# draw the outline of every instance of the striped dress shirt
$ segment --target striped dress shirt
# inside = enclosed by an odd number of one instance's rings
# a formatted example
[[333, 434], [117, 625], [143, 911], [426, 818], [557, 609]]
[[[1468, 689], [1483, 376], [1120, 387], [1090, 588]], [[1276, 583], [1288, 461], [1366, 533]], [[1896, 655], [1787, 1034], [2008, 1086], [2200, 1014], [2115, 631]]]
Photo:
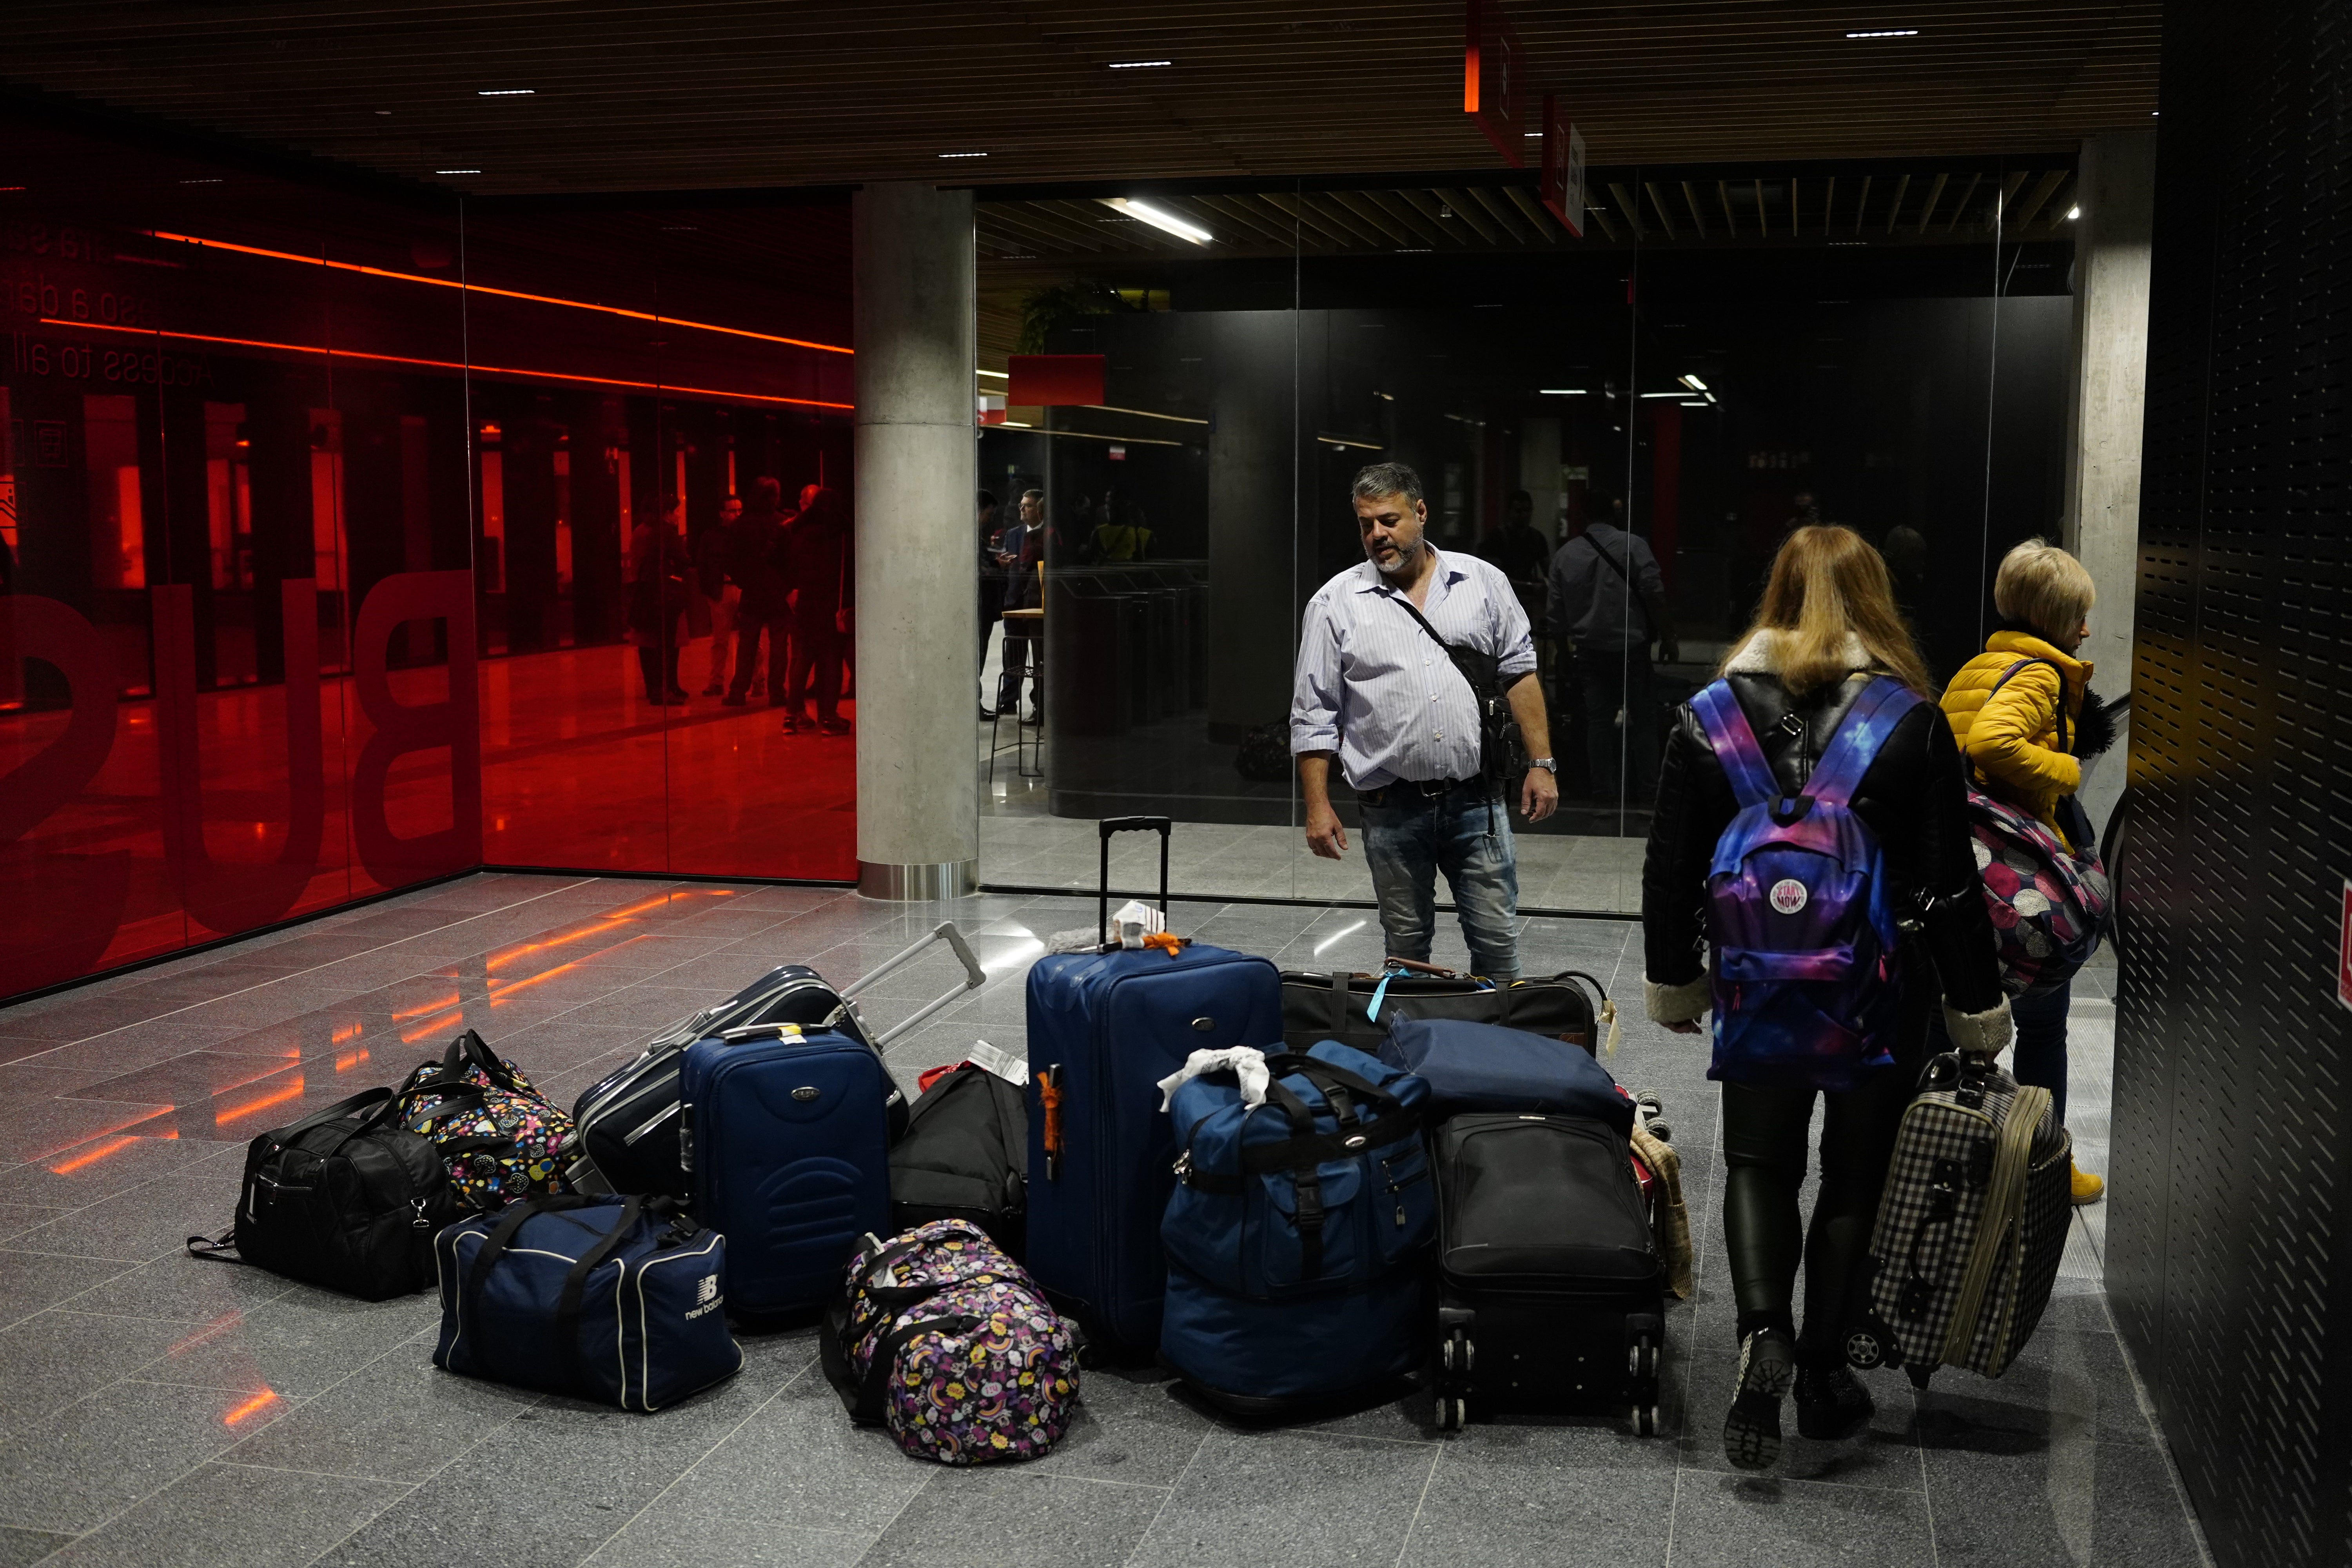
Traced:
[[[1481, 737], [1476, 700], [1470, 685], [1442, 648], [1414, 619], [1368, 560], [1330, 579], [1305, 609], [1290, 719], [1292, 753], [1337, 752], [1348, 783], [1360, 792], [1393, 782], [1472, 778], [1479, 773]], [[1498, 656], [1505, 687], [1538, 668], [1528, 621], [1507, 579], [1496, 566], [1468, 554], [1440, 554], [1432, 547], [1434, 564], [1422, 614], [1448, 641]]]

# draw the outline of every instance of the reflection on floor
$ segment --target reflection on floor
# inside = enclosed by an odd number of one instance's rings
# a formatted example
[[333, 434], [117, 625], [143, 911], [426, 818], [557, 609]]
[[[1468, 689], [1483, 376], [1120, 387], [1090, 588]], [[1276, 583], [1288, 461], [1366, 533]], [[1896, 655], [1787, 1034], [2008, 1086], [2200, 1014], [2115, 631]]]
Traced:
[[[0, 1365], [10, 1389], [0, 1442], [0, 1562], [26, 1563], [71, 1545], [70, 1561], [459, 1565], [1003, 1564], [1012, 1563], [1219, 1565], [1264, 1560], [1273, 1541], [1286, 1568], [1346, 1564], [2074, 1563], [2189, 1568], [2199, 1552], [2167, 1460], [2140, 1405], [2101, 1297], [2094, 1208], [2036, 1342], [1999, 1382], [1947, 1373], [1921, 1397], [1896, 1373], [1869, 1377], [1881, 1414], [1866, 1436], [1835, 1447], [1794, 1440], [1780, 1472], [1750, 1478], [1726, 1469], [1717, 1433], [1736, 1357], [1717, 1219], [1717, 1120], [1702, 1048], [1629, 1018], [1618, 1076], [1663, 1095], [1678, 1134], [1700, 1253], [1698, 1300], [1670, 1309], [1665, 1439], [1640, 1440], [1604, 1422], [1496, 1424], [1441, 1436], [1424, 1396], [1305, 1428], [1251, 1433], [1204, 1420], [1152, 1382], [1090, 1373], [1079, 1423], [1049, 1458], [1019, 1468], [932, 1468], [849, 1426], [803, 1330], [750, 1338], [741, 1375], [662, 1415], [634, 1417], [436, 1373], [428, 1363], [438, 1308], [428, 1297], [365, 1305], [181, 1255], [182, 1237], [228, 1221], [247, 1138], [404, 1070], [470, 1024], [566, 1103], [659, 1026], [785, 958], [847, 981], [948, 914], [972, 933], [992, 983], [891, 1050], [900, 1080], [961, 1056], [976, 1037], [1024, 1048], [1023, 979], [1035, 935], [1085, 921], [1091, 904], [1065, 897], [984, 897], [930, 906], [879, 905], [828, 889], [482, 875], [0, 1013]], [[1362, 910], [1180, 905], [1188, 934], [1302, 965], [1366, 965], [1380, 953]], [[1626, 922], [1531, 920], [1522, 937], [1528, 968], [1591, 970], [1626, 999], [1638, 994], [1636, 930]], [[2075, 1100], [2087, 1164], [2100, 1162], [2105, 1094], [2097, 977], [2084, 986]], [[953, 979], [944, 954], [887, 981], [866, 1011], [884, 1026]]]

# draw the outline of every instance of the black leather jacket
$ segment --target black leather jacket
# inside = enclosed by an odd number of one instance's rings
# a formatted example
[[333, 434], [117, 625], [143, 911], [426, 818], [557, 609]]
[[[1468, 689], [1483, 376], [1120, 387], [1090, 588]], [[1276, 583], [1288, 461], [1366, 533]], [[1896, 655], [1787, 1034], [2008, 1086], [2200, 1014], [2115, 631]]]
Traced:
[[[1936, 964], [1948, 1008], [1971, 1014], [1994, 1010], [2002, 1001], [1994, 937], [1982, 899], [1967, 816], [1964, 766], [1946, 719], [1935, 701], [1922, 701], [1898, 723], [1858, 785], [1852, 807], [1879, 840], [1900, 917], [1920, 916], [1919, 894], [1929, 897], [1918, 936], [1904, 943], [1906, 962], [1923, 955]], [[1696, 716], [1685, 704], [1668, 739], [1643, 870], [1643, 926], [1647, 978], [1661, 985], [1685, 985], [1706, 973], [1706, 880], [1717, 841], [1738, 810], [1731, 786]], [[1796, 701], [1771, 674], [1732, 674], [1728, 679], [1782, 790], [1800, 794], [1824, 744], [1870, 678], [1860, 673]]]

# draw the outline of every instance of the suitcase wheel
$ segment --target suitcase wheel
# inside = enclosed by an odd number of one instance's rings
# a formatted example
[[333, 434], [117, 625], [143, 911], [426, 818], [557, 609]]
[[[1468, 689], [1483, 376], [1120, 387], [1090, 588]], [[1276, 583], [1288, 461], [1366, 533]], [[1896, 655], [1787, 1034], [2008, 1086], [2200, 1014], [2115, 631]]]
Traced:
[[1654, 1381], [1658, 1370], [1659, 1348], [1654, 1339], [1647, 1331], [1635, 1334], [1628, 1349], [1628, 1374], [1635, 1382], [1647, 1383]]
[[1634, 1406], [1630, 1413], [1630, 1420], [1635, 1435], [1646, 1438], [1658, 1436], [1662, 1429], [1662, 1419], [1660, 1408], [1654, 1402]]
[[1475, 1344], [1465, 1330], [1457, 1327], [1451, 1330], [1441, 1343], [1441, 1365], [1445, 1372], [1467, 1373], [1475, 1370]]
[[1466, 1402], [1459, 1396], [1442, 1396], [1437, 1400], [1436, 1410], [1438, 1425], [1444, 1431], [1461, 1431], [1467, 1421]]
[[1864, 1370], [1900, 1363], [1901, 1356], [1897, 1342], [1881, 1320], [1872, 1317], [1866, 1319], [1851, 1331], [1845, 1343], [1845, 1353], [1850, 1365]]

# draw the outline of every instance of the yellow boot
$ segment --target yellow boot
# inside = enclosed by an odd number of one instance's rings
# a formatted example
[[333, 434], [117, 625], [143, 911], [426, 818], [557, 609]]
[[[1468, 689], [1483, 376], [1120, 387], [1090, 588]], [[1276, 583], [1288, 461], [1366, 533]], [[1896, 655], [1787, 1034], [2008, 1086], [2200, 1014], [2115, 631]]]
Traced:
[[2100, 1177], [2083, 1171], [2070, 1162], [2072, 1202], [2075, 1205], [2086, 1205], [2099, 1201], [2104, 1196], [2105, 1184]]

